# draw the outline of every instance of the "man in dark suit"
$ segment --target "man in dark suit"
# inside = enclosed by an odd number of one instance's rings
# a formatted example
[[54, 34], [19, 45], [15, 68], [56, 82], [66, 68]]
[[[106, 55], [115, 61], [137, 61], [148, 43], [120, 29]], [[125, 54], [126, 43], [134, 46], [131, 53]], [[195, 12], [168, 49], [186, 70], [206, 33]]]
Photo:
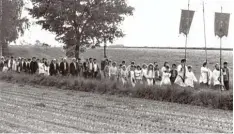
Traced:
[[88, 71], [89, 59], [85, 59], [87, 60], [83, 63], [83, 75], [86, 79], [88, 76]]
[[27, 73], [31, 73], [31, 69], [30, 65], [31, 63], [31, 59], [29, 58], [26, 63], [26, 71]]
[[36, 60], [36, 57], [33, 57], [31, 62], [30, 65], [31, 74], [35, 74], [37, 72], [38, 68], [38, 64]]
[[51, 76], [56, 76], [59, 71], [59, 68], [57, 62], [56, 64], [56, 59], [53, 59], [50, 65], [49, 72]]
[[66, 60], [66, 58], [64, 58], [62, 62], [60, 64], [60, 72], [63, 76], [67, 76], [69, 68], [68, 64]]
[[1, 72], [4, 66], [4, 57], [2, 55], [0, 62], [0, 72]]
[[26, 59], [24, 57], [22, 60], [22, 70], [23, 72], [27, 72], [27, 66]]
[[75, 58], [73, 58], [71, 63], [70, 64], [70, 74], [73, 76], [77, 76], [78, 72], [78, 63], [77, 63]]
[[80, 58], [79, 57], [77, 64], [77, 70], [78, 76], [82, 76], [83, 69], [83, 65]]

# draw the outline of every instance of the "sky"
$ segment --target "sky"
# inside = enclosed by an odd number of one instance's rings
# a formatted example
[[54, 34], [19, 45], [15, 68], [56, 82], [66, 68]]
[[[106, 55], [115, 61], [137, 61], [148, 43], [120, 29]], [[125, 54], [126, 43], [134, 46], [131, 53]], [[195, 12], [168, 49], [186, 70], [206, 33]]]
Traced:
[[[185, 47], [185, 36], [179, 33], [179, 26], [181, 13], [181, 9], [188, 9], [188, 0], [143, 0], [127, 0], [128, 4], [135, 8], [133, 16], [126, 17], [126, 18], [121, 27], [126, 35], [125, 37], [115, 40], [113, 44], [107, 44], [109, 45], [122, 44], [126, 46], [138, 47], [142, 47], [146, 46], [151, 47]], [[229, 25], [229, 32], [228, 37], [224, 37], [222, 40], [222, 46], [225, 48], [232, 48], [232, 43], [234, 43], [234, 20], [233, 16], [234, 10], [234, 0], [190, 0], [190, 10], [194, 10], [195, 13], [188, 38], [188, 42], [187, 47], [205, 47], [204, 38], [203, 7], [202, 3], [205, 2], [206, 35], [207, 39], [207, 47], [220, 47], [220, 41], [218, 37], [214, 35], [214, 14], [221, 11], [221, 5], [223, 8], [223, 12], [227, 13], [231, 13]], [[55, 35], [47, 31], [41, 29], [41, 26], [37, 25], [32, 25], [25, 33], [25, 34], [16, 41], [16, 45], [23, 41], [28, 42], [34, 44], [36, 40], [50, 44], [52, 46], [60, 46], [64, 45], [55, 40]], [[28, 15], [25, 10], [22, 15], [26, 16]], [[36, 21], [31, 18], [30, 21]]]

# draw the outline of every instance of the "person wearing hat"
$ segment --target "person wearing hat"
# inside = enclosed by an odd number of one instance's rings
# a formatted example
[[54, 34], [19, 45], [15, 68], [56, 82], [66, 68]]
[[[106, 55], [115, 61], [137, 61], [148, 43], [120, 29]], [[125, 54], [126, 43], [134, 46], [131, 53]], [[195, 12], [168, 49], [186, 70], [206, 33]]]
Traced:
[[66, 58], [63, 58], [63, 60], [60, 64], [59, 67], [60, 65], [60, 72], [62, 75], [63, 76], [67, 76], [68, 74], [69, 68], [68, 63]]
[[231, 69], [228, 68], [228, 64], [229, 63], [225, 62], [223, 64], [223, 70], [222, 68], [223, 72], [223, 76], [224, 86], [226, 90], [229, 90], [229, 70]]
[[56, 76], [59, 71], [59, 67], [57, 62], [56, 64], [56, 59], [53, 59], [51, 62], [49, 69], [49, 74], [52, 76]]
[[[223, 85], [224, 85], [223, 82], [223, 76], [221, 72], [220, 70], [221, 70], [219, 65], [217, 62], [215, 65], [215, 69], [213, 71], [212, 76], [214, 89], [219, 90], [219, 89], [224, 90]], [[221, 77], [220, 78], [220, 73], [221, 73]]]
[[185, 83], [186, 75], [187, 71], [188, 73], [188, 69], [186, 65], [185, 66], [186, 62], [186, 59], [182, 59], [181, 62], [181, 63], [182, 64], [178, 65], [177, 70], [178, 74], [175, 80], [175, 84], [176, 84], [182, 87], [186, 87]]
[[202, 87], [208, 87], [211, 83], [211, 79], [212, 75], [211, 77], [212, 72], [211, 71], [207, 66], [207, 62], [205, 61], [203, 64], [202, 68], [201, 66], [201, 73], [200, 77], [199, 82]]
[[76, 58], [72, 58], [72, 62], [70, 64], [70, 73], [72, 76], [76, 76], [79, 74], [77, 72], [78, 68], [76, 60]]
[[187, 87], [191, 87], [194, 88], [194, 82], [197, 82], [197, 79], [194, 74], [192, 70], [192, 66], [188, 66], [188, 73], [187, 71], [186, 76], [185, 83]]

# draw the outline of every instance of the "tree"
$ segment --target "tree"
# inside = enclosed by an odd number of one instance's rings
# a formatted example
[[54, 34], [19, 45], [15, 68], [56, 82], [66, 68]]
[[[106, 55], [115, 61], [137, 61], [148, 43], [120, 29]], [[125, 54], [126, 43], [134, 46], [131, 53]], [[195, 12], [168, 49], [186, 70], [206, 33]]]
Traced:
[[1, 33], [0, 39], [2, 50], [3, 48], [3, 55], [7, 55], [8, 53], [8, 44], [11, 42], [16, 40], [20, 35], [24, 34], [24, 30], [28, 28], [30, 24], [29, 23], [28, 19], [24, 17], [23, 19], [21, 16], [21, 15], [23, 8], [25, 4], [23, 0], [1, 0], [2, 3], [1, 8], [0, 6], [2, 12], [0, 29]]
[[79, 53], [82, 47], [86, 46], [99, 45], [105, 41], [112, 43], [115, 38], [124, 37], [123, 31], [119, 27], [125, 16], [129, 15], [133, 15], [134, 7], [128, 6], [125, 0], [32, 0], [33, 8], [28, 9], [30, 13], [33, 17], [38, 19], [37, 23], [41, 25], [45, 29], [55, 33], [57, 35], [56, 39], [60, 41], [66, 45], [69, 50], [73, 50], [76, 58], [79, 58]]

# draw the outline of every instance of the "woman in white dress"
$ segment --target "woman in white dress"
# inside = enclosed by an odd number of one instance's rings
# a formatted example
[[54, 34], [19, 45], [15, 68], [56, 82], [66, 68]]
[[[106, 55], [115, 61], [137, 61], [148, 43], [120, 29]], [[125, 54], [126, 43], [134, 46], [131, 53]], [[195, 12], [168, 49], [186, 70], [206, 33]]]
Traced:
[[140, 66], [138, 65], [135, 71], [135, 75], [136, 83], [138, 84], [142, 84], [142, 71]]
[[197, 80], [192, 70], [192, 66], [188, 66], [188, 73], [187, 71], [186, 76], [185, 83], [187, 87], [191, 87], [194, 88], [194, 82], [197, 82]]
[[147, 82], [147, 70], [148, 72], [147, 66], [148, 65], [144, 64], [142, 66], [142, 80], [143, 84], [146, 84]]
[[169, 66], [166, 65], [165, 68], [162, 73], [162, 79], [160, 85], [160, 86], [167, 85], [171, 85], [170, 77], [171, 75], [170, 71]]
[[42, 63], [39, 59], [38, 64], [38, 68], [39, 70], [38, 71], [39, 75], [44, 75], [45, 73], [45, 67], [44, 63]]
[[135, 66], [133, 65], [131, 65], [129, 74], [130, 76], [130, 80], [133, 87], [135, 87], [136, 83], [135, 74]]
[[148, 86], [153, 86], [155, 76], [154, 67], [152, 63], [150, 65], [149, 63], [147, 75], [147, 80]]

